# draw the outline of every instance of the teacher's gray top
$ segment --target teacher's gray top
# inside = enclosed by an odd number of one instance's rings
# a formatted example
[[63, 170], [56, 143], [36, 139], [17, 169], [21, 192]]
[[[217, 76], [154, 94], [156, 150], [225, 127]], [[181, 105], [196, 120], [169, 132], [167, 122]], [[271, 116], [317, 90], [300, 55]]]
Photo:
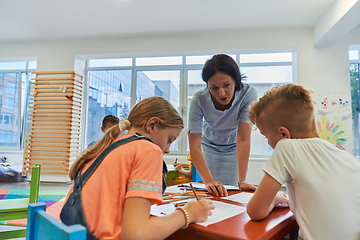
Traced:
[[236, 139], [238, 124], [240, 122], [245, 123], [249, 123], [248, 112], [250, 104], [257, 99], [258, 95], [256, 89], [251, 85], [243, 82], [243, 88], [238, 91], [235, 91], [235, 98], [230, 108], [224, 111], [217, 110], [214, 106], [208, 88], [206, 87], [196, 92], [192, 98], [190, 105], [188, 127], [189, 132], [193, 134], [202, 133], [202, 137], [204, 138], [214, 145], [227, 145], [236, 143]]

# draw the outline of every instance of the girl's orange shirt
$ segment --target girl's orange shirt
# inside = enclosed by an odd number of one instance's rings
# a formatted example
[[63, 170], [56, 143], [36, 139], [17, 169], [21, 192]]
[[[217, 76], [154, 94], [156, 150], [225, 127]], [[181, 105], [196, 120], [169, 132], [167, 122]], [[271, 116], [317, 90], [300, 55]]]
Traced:
[[[162, 202], [162, 176], [163, 154], [160, 148], [156, 145], [147, 140], [136, 140], [123, 145], [115, 149], [107, 155], [99, 166], [85, 184], [82, 190], [82, 201], [85, 217], [90, 229], [95, 236], [100, 239], [121, 239], [121, 231], [125, 199], [129, 197], [138, 197], [151, 199], [153, 204]], [[82, 173], [90, 166], [95, 159], [93, 159], [83, 168]], [[115, 140], [116, 141], [127, 136], [122, 136]], [[72, 191], [71, 187], [68, 197]]]

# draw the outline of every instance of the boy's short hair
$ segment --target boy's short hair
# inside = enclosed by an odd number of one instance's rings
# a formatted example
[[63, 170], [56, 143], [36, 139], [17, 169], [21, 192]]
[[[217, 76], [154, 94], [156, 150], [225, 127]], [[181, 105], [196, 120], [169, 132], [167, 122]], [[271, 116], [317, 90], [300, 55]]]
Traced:
[[292, 84], [286, 84], [284, 85], [279, 85], [275, 86], [264, 94], [265, 95], [251, 105], [248, 116], [250, 120], [253, 124], [257, 124], [260, 115], [262, 115], [263, 124], [275, 130], [282, 126], [287, 128], [290, 131], [295, 131], [305, 133], [309, 133], [315, 129], [313, 112], [314, 108], [311, 100], [310, 92], [300, 85]]
[[119, 122], [119, 118], [115, 116], [110, 114], [110, 115], [105, 116], [102, 122], [102, 127], [105, 128], [107, 127], [108, 123], [118, 124]]

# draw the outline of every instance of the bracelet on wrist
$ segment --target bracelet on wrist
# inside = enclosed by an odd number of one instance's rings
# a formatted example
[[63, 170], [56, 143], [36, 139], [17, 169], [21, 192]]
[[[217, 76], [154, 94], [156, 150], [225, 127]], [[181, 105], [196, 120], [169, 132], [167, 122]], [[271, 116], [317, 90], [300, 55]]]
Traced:
[[246, 181], [240, 181], [239, 183], [238, 181], [238, 186], [241, 191], [240, 185], [244, 183], [246, 183]]
[[185, 225], [181, 228], [183, 229], [187, 228], [190, 223], [190, 221], [188, 213], [185, 209], [181, 207], [177, 207], [176, 210], [180, 210], [184, 215], [185, 219]]

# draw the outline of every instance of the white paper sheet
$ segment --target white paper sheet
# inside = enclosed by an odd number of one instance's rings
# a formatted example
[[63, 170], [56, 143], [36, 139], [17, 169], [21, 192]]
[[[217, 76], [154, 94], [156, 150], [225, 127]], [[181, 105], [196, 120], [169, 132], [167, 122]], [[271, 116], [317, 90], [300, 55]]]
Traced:
[[213, 201], [215, 208], [212, 212], [212, 216], [211, 217], [210, 215], [206, 221], [201, 223], [196, 223], [198, 224], [207, 227], [208, 225], [216, 223], [242, 213], [246, 211], [246, 208], [241, 206], [234, 205], [217, 201]]
[[[215, 208], [212, 212], [212, 216], [208, 217], [207, 221], [200, 223], [195, 223], [206, 227], [207, 226], [221, 221], [234, 216], [242, 213], [246, 211], [246, 207], [238, 206], [230, 204], [217, 201], [213, 201]], [[156, 216], [160, 217], [166, 215], [168, 215], [174, 212], [175, 212], [175, 205], [174, 205], [176, 202], [172, 203], [171, 203], [160, 205], [152, 205], [150, 214]], [[191, 200], [185, 200], [183, 201], [179, 201], [182, 202], [189, 201]]]
[[248, 203], [252, 197], [253, 195], [253, 193], [243, 192], [229, 196], [225, 197], [220, 197], [223, 199], [225, 199], [241, 203]]

